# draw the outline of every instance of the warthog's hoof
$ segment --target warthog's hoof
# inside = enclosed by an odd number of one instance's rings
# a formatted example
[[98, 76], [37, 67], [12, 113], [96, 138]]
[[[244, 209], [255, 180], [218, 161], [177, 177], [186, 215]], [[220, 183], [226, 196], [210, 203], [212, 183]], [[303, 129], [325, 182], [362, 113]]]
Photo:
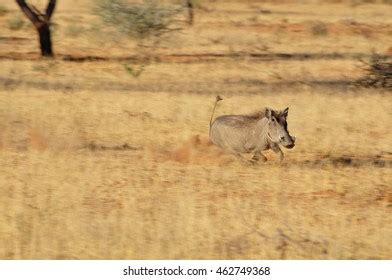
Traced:
[[267, 161], [267, 158], [263, 157], [257, 158], [252, 157], [254, 158], [252, 158], [248, 161], [252, 164], [257, 164], [262, 163]]
[[259, 157], [253, 156], [251, 159], [251, 161], [258, 162], [266, 162], [268, 160], [265, 156], [261, 156]]

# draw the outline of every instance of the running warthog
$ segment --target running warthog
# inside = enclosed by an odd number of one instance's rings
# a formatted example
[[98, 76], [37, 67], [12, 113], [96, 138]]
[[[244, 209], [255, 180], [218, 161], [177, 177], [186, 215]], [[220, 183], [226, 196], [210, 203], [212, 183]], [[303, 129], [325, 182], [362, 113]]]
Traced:
[[260, 152], [270, 149], [279, 154], [279, 161], [283, 160], [284, 155], [279, 145], [289, 149], [295, 147], [295, 137], [291, 136], [287, 129], [287, 125], [288, 107], [282, 111], [277, 111], [270, 108], [266, 108], [258, 112], [248, 115], [224, 115], [218, 117], [212, 122], [214, 113], [217, 104], [222, 98], [217, 96], [210, 121], [210, 126], [209, 137], [212, 142], [224, 150], [235, 155], [240, 158], [244, 159], [240, 154], [247, 153], [252, 153], [253, 155], [251, 162], [259, 161], [260, 160], [265, 161], [268, 159]]

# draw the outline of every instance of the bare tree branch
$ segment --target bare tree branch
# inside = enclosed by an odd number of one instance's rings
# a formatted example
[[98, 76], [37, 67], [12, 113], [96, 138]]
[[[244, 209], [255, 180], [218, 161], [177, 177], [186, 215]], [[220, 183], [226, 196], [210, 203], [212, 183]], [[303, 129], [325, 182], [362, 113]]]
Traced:
[[16, 0], [17, 4], [18, 4], [22, 11], [30, 20], [33, 24], [37, 26], [37, 25], [41, 23], [41, 21], [38, 16], [27, 4], [24, 0]]
[[44, 21], [45, 17], [45, 15], [41, 13], [42, 12], [38, 10], [34, 5], [30, 4], [29, 7], [30, 5], [31, 10], [35, 11], [34, 12], [38, 17], [41, 21]]
[[47, 7], [45, 15], [46, 20], [49, 21], [53, 14], [56, 4], [56, 0], [50, 0]]
[[17, 3], [28, 18], [36, 25], [41, 22], [46, 21], [48, 22], [53, 14], [56, 4], [56, 0], [50, 0], [48, 3], [45, 14], [41, 13], [36, 7], [32, 5], [28, 5], [25, 0], [16, 0]]

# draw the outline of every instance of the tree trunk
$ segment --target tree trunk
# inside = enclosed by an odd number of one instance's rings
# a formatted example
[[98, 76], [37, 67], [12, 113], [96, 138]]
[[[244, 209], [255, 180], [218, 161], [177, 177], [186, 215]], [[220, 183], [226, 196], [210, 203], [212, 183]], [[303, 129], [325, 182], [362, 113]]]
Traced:
[[194, 19], [194, 13], [193, 4], [192, 0], [187, 0], [186, 3], [188, 10], [188, 23], [189, 25], [193, 25]]
[[42, 56], [47, 57], [51, 57], [53, 56], [52, 47], [51, 37], [50, 28], [48, 23], [44, 23], [39, 27], [37, 29], [39, 35], [40, 47]]
[[16, 0], [17, 4], [18, 4], [22, 11], [26, 16], [34, 25], [38, 33], [39, 37], [40, 47], [42, 57], [53, 57], [53, 56], [50, 27], [50, 20], [53, 14], [56, 4], [56, 0], [49, 0], [46, 10], [45, 14], [41, 13], [37, 8], [32, 5], [27, 4], [25, 0]]

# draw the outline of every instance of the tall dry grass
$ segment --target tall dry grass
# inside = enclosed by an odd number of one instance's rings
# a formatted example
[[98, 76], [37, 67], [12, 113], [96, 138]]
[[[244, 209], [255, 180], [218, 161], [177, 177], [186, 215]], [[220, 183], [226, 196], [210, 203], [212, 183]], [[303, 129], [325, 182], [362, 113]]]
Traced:
[[[155, 93], [131, 94], [119, 92], [106, 93], [81, 91], [71, 94], [58, 92], [31, 90], [27, 93], [17, 90], [10, 93], [2, 92], [0, 97], [1, 181], [1, 258], [82, 258], [105, 259], [140, 258], [144, 259], [191, 258], [214, 259], [219, 258], [340, 258], [391, 258], [391, 191], [390, 116], [391, 96], [369, 92], [341, 95], [325, 95], [321, 91], [260, 96], [250, 95], [229, 96], [218, 107], [218, 114], [250, 111], [266, 104], [277, 108], [290, 105], [289, 128], [298, 138], [297, 148], [286, 152], [286, 162], [281, 166], [274, 162], [274, 153], [267, 152], [270, 162], [256, 166], [243, 165], [207, 143], [208, 121], [214, 96]], [[375, 159], [385, 165], [375, 164]]]

